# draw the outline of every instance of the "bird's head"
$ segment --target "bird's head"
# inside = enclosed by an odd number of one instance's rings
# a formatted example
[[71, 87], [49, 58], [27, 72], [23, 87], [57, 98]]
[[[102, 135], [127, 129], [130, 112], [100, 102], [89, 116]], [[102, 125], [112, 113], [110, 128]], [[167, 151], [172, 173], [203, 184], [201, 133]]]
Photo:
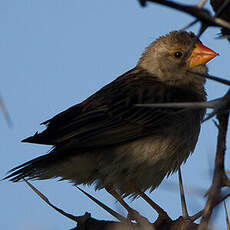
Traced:
[[194, 33], [190, 32], [190, 33], [183, 31], [174, 31], [161, 37], [154, 42], [148, 47], [146, 49], [139, 61], [137, 65], [157, 77], [161, 80], [169, 84], [177, 85], [182, 84], [189, 84], [193, 83], [197, 85], [204, 85], [205, 80], [200, 77], [191, 73], [191, 71], [206, 74], [207, 70], [206, 63], [218, 55], [217, 53], [203, 45], [200, 40], [196, 37]]

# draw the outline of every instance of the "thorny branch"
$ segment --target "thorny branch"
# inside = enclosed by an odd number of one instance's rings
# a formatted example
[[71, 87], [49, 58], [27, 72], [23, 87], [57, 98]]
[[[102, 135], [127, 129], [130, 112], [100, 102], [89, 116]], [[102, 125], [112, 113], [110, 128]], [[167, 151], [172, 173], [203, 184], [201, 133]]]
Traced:
[[217, 113], [217, 118], [219, 122], [218, 129], [219, 129], [217, 147], [214, 173], [212, 185], [208, 193], [208, 199], [206, 203], [204, 211], [202, 216], [201, 223], [198, 229], [203, 230], [207, 228], [209, 221], [215, 205], [216, 201], [218, 198], [221, 191], [221, 189], [224, 185], [224, 178], [226, 178], [226, 176], [224, 168], [224, 162], [226, 146], [226, 137], [228, 125], [229, 115], [229, 113]]

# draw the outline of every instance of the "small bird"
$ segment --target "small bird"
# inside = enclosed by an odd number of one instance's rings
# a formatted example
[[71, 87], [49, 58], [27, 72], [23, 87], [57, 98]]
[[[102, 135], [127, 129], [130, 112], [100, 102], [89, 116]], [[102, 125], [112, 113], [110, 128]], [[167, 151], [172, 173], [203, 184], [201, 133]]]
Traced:
[[95, 184], [96, 189], [104, 188], [112, 194], [117, 192], [122, 196], [136, 196], [136, 189], [142, 191], [155, 189], [167, 175], [176, 171], [194, 150], [199, 135], [201, 123], [205, 113], [205, 109], [161, 108], [138, 107], [137, 104], [165, 103], [176, 102], [203, 102], [207, 99], [204, 87], [205, 79], [190, 71], [207, 74], [207, 68], [205, 64], [210, 60], [217, 56], [217, 53], [203, 45], [193, 32], [175, 31], [161, 37], [148, 46], [135, 67], [110, 83], [82, 102], [69, 108], [42, 124], [46, 125], [46, 129], [24, 140], [26, 142], [54, 146], [49, 153], [27, 162], [11, 170], [11, 174], [6, 177], [15, 182], [25, 179], [44, 179], [57, 178], [70, 181], [75, 185], [84, 184], [90, 185]]

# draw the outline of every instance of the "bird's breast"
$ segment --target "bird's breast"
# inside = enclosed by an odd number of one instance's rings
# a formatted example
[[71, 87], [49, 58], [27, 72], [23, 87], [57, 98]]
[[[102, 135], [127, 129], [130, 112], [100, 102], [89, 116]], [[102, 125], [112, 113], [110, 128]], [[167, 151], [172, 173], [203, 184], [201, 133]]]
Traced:
[[145, 164], [146, 167], [154, 167], [157, 165], [163, 170], [170, 172], [176, 170], [181, 163], [186, 160], [189, 155], [194, 149], [199, 135], [200, 127], [200, 120], [199, 113], [194, 112], [192, 116], [188, 114], [184, 114], [181, 118], [172, 123], [167, 127], [163, 127], [156, 132], [152, 135], [123, 144], [117, 147], [114, 151], [116, 155], [116, 159], [121, 161], [127, 158], [129, 162], [137, 167], [142, 164]]

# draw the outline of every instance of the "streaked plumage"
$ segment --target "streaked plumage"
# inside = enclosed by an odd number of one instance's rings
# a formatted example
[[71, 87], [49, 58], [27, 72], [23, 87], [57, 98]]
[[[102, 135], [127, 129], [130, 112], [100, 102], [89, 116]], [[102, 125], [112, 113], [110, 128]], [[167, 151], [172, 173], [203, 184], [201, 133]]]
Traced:
[[[46, 155], [39, 157], [13, 169], [12, 174], [6, 177], [15, 182], [23, 178], [34, 179], [45, 179], [58, 177], [64, 180], [69, 180], [75, 184], [90, 184], [95, 183], [97, 188], [112, 187], [127, 195], [134, 193], [128, 183], [133, 182], [140, 190], [153, 189], [158, 186], [166, 175], [177, 170], [180, 165], [194, 150], [200, 130], [200, 124], [204, 115], [204, 110], [190, 110], [166, 108], [148, 108], [136, 107], [135, 104], [171, 102], [198, 102], [207, 100], [203, 85], [205, 80], [186, 71], [193, 70], [197, 72], [206, 73], [207, 69], [204, 64], [197, 65], [191, 68], [191, 54], [198, 41], [194, 34], [181, 31], [175, 31], [157, 40], [148, 47], [135, 68], [129, 71], [110, 83], [81, 103], [74, 106], [43, 123], [48, 128], [44, 131], [22, 141], [26, 142], [53, 145], [53, 149]], [[175, 53], [179, 51], [184, 55], [180, 58], [175, 57]]]

